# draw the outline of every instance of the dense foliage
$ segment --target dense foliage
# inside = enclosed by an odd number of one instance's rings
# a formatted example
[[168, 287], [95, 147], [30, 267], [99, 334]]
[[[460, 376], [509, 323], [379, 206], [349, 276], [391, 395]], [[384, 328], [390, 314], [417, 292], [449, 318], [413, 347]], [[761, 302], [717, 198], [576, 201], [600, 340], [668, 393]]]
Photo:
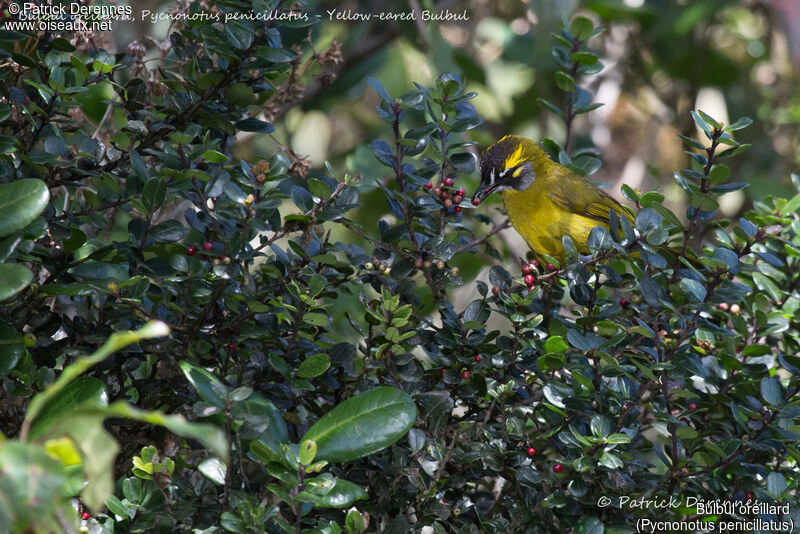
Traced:
[[[452, 73], [396, 96], [370, 78], [384, 125], [369, 147], [377, 164], [369, 175], [310, 168], [310, 161], [278, 142], [263, 156], [239, 157], [238, 142], [249, 136], [270, 136], [283, 115], [300, 99], [302, 77], [325, 73], [343, 59], [337, 43], [319, 52], [287, 22], [217, 24], [196, 19], [174, 29], [157, 78], [147, 77], [140, 47], [121, 54], [79, 51], [65, 40], [4, 32], [0, 47], [17, 68], [0, 73], [0, 203], [0, 363], [3, 441], [0, 445], [0, 532], [71, 532], [82, 523], [98, 532], [412, 532], [633, 532], [635, 519], [692, 520], [697, 510], [685, 498], [795, 503], [798, 493], [800, 357], [800, 178], [790, 200], [767, 195], [736, 221], [719, 216], [719, 197], [748, 185], [724, 163], [730, 157], [746, 158], [749, 145], [734, 138], [751, 120], [722, 124], [702, 111], [691, 112], [701, 138], [681, 137], [691, 155], [690, 167], [673, 173], [688, 202], [685, 217], [666, 206], [663, 193], [622, 187], [636, 222], [612, 214], [609, 231], [596, 227], [585, 246], [564, 240], [567, 262], [513, 258], [495, 237], [509, 225], [468, 204], [465, 183], [477, 166], [471, 133], [483, 123], [461, 79]], [[585, 144], [573, 150], [576, 117], [597, 109], [583, 79], [602, 69], [591, 43], [601, 33], [588, 18], [576, 17], [553, 40], [554, 82], [564, 103], [542, 102], [565, 126], [565, 141], [543, 140], [552, 157], [588, 177], [601, 166], [598, 152]], [[683, 506], [655, 511], [620, 500], [683, 498]], [[476, 259], [492, 262], [487, 283], [461, 274]], [[235, 2], [220, 2], [215, 10], [245, 10]], [[381, 200], [361, 210], [368, 194]]]

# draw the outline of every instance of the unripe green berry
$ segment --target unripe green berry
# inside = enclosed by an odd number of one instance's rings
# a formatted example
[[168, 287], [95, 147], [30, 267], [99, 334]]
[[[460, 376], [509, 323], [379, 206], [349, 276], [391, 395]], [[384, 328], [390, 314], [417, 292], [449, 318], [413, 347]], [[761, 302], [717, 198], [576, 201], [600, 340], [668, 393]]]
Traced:
[[30, 333], [26, 333], [23, 337], [23, 343], [25, 347], [30, 348], [34, 347], [37, 341], [37, 337], [34, 334]]

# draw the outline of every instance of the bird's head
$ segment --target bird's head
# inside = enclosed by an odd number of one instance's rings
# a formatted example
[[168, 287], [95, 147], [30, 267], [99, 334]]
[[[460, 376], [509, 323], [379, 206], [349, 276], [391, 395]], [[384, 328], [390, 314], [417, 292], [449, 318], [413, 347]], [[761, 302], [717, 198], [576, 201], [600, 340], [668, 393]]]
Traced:
[[522, 136], [509, 135], [504, 137], [488, 149], [481, 160], [481, 182], [472, 199], [473, 205], [477, 205], [492, 193], [497, 191], [512, 190], [521, 191], [527, 189], [535, 180], [534, 168], [539, 158], [547, 158], [543, 151], [532, 141]]

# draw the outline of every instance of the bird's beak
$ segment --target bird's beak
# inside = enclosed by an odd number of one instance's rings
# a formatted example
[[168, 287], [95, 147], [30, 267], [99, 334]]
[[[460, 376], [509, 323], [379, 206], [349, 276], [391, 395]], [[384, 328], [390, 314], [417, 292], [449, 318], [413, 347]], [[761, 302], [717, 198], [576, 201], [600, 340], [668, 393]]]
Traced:
[[485, 181], [482, 181], [474, 194], [472, 198], [472, 204], [476, 206], [480, 203], [495, 190], [496, 186]]

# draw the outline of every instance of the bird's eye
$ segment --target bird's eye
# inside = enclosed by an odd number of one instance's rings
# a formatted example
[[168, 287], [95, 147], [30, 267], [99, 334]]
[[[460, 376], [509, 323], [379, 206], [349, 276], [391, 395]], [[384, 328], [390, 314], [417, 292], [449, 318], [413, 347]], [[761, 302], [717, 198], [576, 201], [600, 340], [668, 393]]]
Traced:
[[500, 173], [500, 178], [505, 178], [509, 176], [509, 175], [514, 178], [518, 178], [521, 170], [524, 163], [520, 163], [512, 167], [507, 168]]

